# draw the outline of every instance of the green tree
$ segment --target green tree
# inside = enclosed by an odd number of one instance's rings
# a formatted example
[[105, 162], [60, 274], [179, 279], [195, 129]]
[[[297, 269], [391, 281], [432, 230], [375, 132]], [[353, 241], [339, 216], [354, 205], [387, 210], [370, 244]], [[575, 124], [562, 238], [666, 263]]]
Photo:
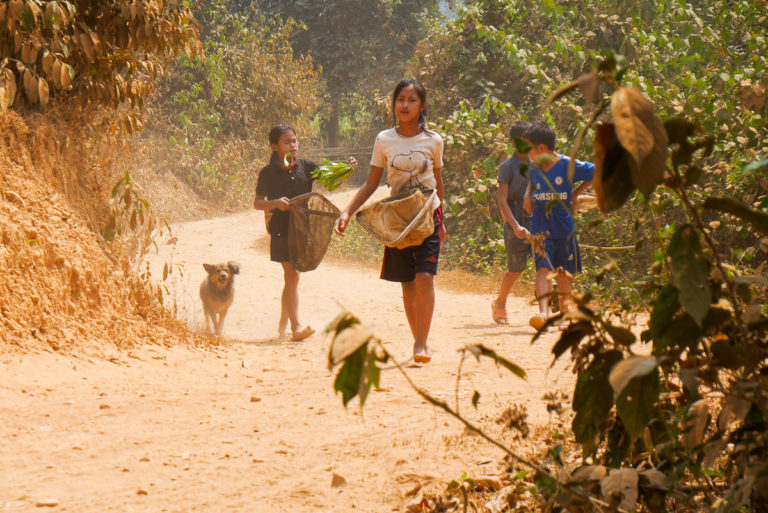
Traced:
[[279, 15], [285, 18], [291, 17], [305, 23], [308, 30], [296, 33], [292, 39], [293, 48], [301, 55], [310, 55], [321, 68], [326, 83], [327, 119], [327, 142], [329, 146], [339, 146], [339, 119], [346, 102], [354, 103], [351, 98], [357, 93], [369, 98], [373, 90], [389, 90], [402, 75], [404, 65], [411, 56], [415, 45], [423, 36], [424, 21], [437, 14], [437, 0], [336, 0], [321, 2], [310, 0], [257, 0], [256, 7], [269, 16]]
[[175, 62], [167, 79], [161, 84], [157, 101], [157, 118], [149, 125], [148, 137], [166, 140], [159, 145], [165, 149], [170, 141], [174, 172], [204, 195], [229, 202], [238, 203], [249, 197], [253, 171], [268, 154], [266, 136], [271, 125], [284, 120], [296, 126], [301, 136], [308, 136], [310, 121], [319, 103], [322, 85], [311, 57], [296, 57], [289, 42], [289, 36], [304, 29], [298, 22], [256, 15], [247, 15], [234, 8], [232, 2], [209, 2], [203, 6], [200, 15], [205, 58], [193, 59], [182, 57]]

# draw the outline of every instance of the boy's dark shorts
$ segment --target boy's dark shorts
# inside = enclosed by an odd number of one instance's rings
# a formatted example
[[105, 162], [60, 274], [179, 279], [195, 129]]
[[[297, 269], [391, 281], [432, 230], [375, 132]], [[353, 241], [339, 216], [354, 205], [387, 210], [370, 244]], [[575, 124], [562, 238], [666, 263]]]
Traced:
[[572, 274], [576, 274], [582, 270], [579, 247], [575, 234], [570, 237], [565, 239], [546, 239], [544, 242], [545, 251], [552, 265], [551, 267], [547, 259], [536, 255], [536, 270], [544, 268], [554, 270], [560, 268]]
[[507, 271], [519, 273], [524, 271], [526, 267], [528, 259], [531, 253], [530, 245], [524, 240], [517, 237], [509, 223], [504, 223], [504, 236], [507, 259]]
[[435, 231], [418, 246], [413, 246], [402, 249], [385, 247], [380, 279], [401, 283], [414, 281], [417, 273], [423, 272], [436, 275], [442, 238], [441, 231], [442, 217], [439, 209], [434, 213]]
[[285, 262], [290, 261], [289, 256], [288, 239], [287, 234], [272, 234], [270, 244], [270, 260], [276, 262]]

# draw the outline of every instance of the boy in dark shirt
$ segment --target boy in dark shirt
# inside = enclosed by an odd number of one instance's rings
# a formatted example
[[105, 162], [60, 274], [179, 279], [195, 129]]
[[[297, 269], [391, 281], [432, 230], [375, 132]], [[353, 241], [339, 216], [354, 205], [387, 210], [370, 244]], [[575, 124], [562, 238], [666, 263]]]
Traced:
[[[530, 235], [528, 231], [529, 218], [523, 210], [523, 201], [530, 179], [520, 173], [520, 165], [528, 163], [528, 155], [516, 152], [513, 156], [501, 164], [498, 171], [498, 192], [497, 201], [504, 223], [504, 236], [507, 259], [507, 271], [503, 278], [498, 295], [492, 303], [492, 319], [499, 324], [508, 324], [506, 301], [512, 287], [526, 266], [530, 252], [530, 247], [526, 239]], [[531, 124], [522, 120], [513, 124], [510, 129], [510, 139], [523, 138], [526, 130]]]

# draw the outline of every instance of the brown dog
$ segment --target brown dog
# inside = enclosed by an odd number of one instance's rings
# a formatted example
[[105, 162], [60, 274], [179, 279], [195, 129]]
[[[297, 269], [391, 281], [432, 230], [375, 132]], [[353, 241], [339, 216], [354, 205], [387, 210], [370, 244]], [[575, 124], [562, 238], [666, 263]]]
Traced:
[[233, 283], [234, 275], [239, 274], [239, 265], [231, 261], [226, 264], [213, 265], [209, 264], [203, 264], [208, 275], [200, 285], [200, 297], [202, 301], [206, 324], [206, 328], [210, 333], [210, 322], [212, 321], [215, 334], [220, 337], [223, 327], [223, 323], [234, 297], [234, 288]]

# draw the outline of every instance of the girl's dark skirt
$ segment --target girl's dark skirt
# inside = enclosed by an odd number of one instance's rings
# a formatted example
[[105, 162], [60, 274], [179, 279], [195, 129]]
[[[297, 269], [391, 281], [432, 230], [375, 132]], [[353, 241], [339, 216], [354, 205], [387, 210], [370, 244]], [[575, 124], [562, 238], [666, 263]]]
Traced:
[[443, 234], [442, 225], [442, 214], [441, 209], [437, 208], [434, 214], [435, 231], [423, 241], [421, 245], [408, 247], [403, 249], [392, 248], [385, 246], [384, 256], [380, 278], [388, 281], [404, 283], [415, 280], [416, 274], [423, 272], [436, 275]]

